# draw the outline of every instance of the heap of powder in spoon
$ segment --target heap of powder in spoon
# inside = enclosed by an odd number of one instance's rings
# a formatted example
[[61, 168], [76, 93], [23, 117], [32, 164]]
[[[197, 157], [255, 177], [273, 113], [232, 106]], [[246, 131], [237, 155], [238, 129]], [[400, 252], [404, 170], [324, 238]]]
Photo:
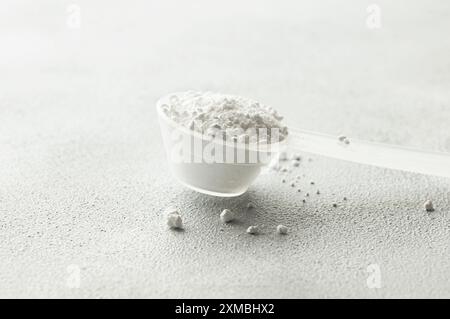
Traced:
[[178, 124], [197, 132], [212, 137], [221, 137], [242, 143], [247, 143], [262, 142], [269, 143], [282, 141], [288, 136], [288, 128], [282, 124], [282, 118], [275, 109], [250, 99], [238, 96], [206, 92], [197, 92], [189, 91], [172, 95], [169, 100], [168, 104], [162, 105], [162, 109], [167, 116]]

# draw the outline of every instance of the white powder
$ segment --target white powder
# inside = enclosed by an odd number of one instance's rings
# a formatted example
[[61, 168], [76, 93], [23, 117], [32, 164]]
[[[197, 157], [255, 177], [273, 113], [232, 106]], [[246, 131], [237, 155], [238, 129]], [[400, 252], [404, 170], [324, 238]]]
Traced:
[[257, 226], [251, 226], [249, 227], [248, 227], [246, 232], [249, 234], [257, 234], [259, 230]]
[[288, 233], [288, 228], [286, 226], [282, 225], [278, 225], [277, 228], [277, 233], [280, 234], [284, 235]]
[[177, 229], [181, 229], [183, 228], [182, 221], [181, 217], [178, 212], [175, 208], [170, 207], [166, 212], [167, 214], [167, 225], [171, 228]]
[[339, 142], [349, 145], [347, 144], [350, 144], [350, 142], [349, 138], [344, 135], [339, 135], [338, 138]]
[[220, 218], [222, 222], [226, 223], [230, 222], [234, 219], [234, 215], [233, 212], [227, 209], [224, 209], [220, 215]]
[[429, 200], [428, 200], [424, 203], [424, 207], [427, 212], [432, 212], [434, 211], [434, 207], [432, 202]]
[[[282, 141], [287, 137], [288, 133], [287, 127], [281, 123], [282, 117], [272, 108], [253, 100], [238, 96], [221, 94], [217, 93], [189, 91], [172, 95], [169, 99], [169, 103], [161, 106], [165, 114], [171, 119], [177, 123], [189, 129], [206, 135], [212, 137], [221, 137], [242, 143], [253, 143], [258, 141], [261, 143], [268, 143]], [[278, 138], [275, 134], [271, 129], [278, 129]]]

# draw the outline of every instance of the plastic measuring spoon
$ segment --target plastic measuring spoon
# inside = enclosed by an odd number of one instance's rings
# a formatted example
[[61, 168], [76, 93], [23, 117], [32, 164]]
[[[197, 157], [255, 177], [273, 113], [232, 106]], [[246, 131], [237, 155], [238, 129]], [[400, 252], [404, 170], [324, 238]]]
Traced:
[[[280, 149], [285, 146], [295, 150], [362, 164], [444, 177], [450, 177], [450, 154], [444, 153], [423, 151], [399, 146], [375, 143], [351, 139], [349, 144], [340, 142], [336, 137], [324, 134], [290, 128], [288, 139], [280, 143], [270, 144], [269, 148], [251, 148], [247, 145], [225, 144], [214, 142], [198, 133], [183, 127], [169, 118], [164, 114], [162, 106], [169, 103], [170, 94], [159, 99], [156, 106], [160, 125], [161, 133], [168, 158], [168, 164], [174, 176], [184, 185], [198, 192], [221, 197], [231, 197], [243, 194], [257, 177], [270, 160], [276, 158]], [[257, 156], [258, 160], [254, 162], [237, 162], [233, 161], [217, 162], [206, 162], [200, 157], [204, 155], [203, 151], [213, 144], [217, 146], [228, 154], [234, 154], [233, 152], [243, 151], [248, 158]], [[188, 141], [189, 146], [181, 148], [189, 160], [178, 160], [176, 155], [184, 141]], [[200, 145], [200, 152], [195, 152], [195, 145]], [[267, 159], [261, 162], [260, 158]]]

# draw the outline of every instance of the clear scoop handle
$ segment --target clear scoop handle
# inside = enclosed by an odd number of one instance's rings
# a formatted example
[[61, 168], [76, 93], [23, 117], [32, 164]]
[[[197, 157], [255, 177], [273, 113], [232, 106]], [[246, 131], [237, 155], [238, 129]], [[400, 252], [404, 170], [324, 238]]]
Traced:
[[450, 178], [450, 153], [423, 151], [399, 146], [370, 142], [354, 139], [349, 139], [349, 144], [339, 141], [337, 137], [332, 136], [320, 133], [296, 129], [290, 129], [288, 145], [292, 149], [304, 152], [316, 154], [328, 157], [352, 162], [399, 170], [424, 174]]

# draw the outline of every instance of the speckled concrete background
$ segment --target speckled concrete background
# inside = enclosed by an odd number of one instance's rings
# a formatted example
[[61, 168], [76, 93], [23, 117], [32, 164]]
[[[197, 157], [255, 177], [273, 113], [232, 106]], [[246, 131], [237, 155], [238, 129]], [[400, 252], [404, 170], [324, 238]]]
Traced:
[[[450, 297], [450, 180], [355, 165], [318, 157], [304, 163], [292, 176], [306, 174], [299, 186], [305, 190], [321, 189], [321, 195], [313, 195], [303, 204], [303, 196], [284, 183], [278, 173], [268, 173], [260, 177], [247, 194], [235, 199], [218, 199], [197, 194], [178, 185], [169, 174], [160, 139], [154, 108], [155, 99], [168, 92], [188, 89], [219, 90], [253, 97], [281, 109], [293, 126], [368, 139], [450, 152], [450, 37], [450, 6], [447, 1], [378, 1], [382, 15], [382, 29], [372, 31], [365, 26], [367, 1], [318, 1], [311, 3], [296, 1], [198, 1], [186, 3], [170, 1], [129, 1], [118, 6], [106, 1], [75, 1], [81, 8], [81, 29], [71, 29], [66, 25], [68, 1], [7, 1], [0, 3], [0, 297], [282, 297]], [[187, 229], [182, 232], [168, 231], [164, 225], [163, 209], [170, 204], [179, 206]], [[224, 207], [237, 211], [238, 222], [223, 226], [217, 216]], [[379, 269], [381, 288], [368, 288], [372, 269]], [[247, 225], [259, 224], [264, 232], [256, 237], [245, 234]], [[290, 228], [289, 236], [274, 235], [274, 227], [281, 222]], [[422, 202], [429, 197], [438, 209], [430, 214], [423, 211]], [[244, 208], [250, 199], [257, 207], [249, 213]]]

